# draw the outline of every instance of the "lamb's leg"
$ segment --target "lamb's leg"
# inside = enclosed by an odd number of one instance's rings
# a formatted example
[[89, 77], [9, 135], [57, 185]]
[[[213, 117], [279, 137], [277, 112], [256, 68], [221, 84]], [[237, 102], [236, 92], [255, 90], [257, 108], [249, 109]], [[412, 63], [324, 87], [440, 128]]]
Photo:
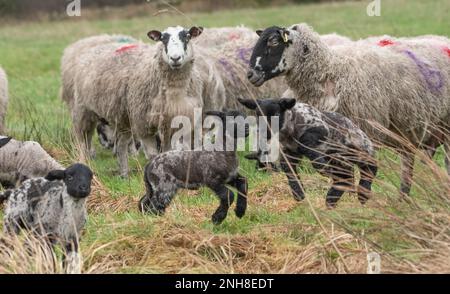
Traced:
[[238, 175], [234, 183], [234, 185], [238, 192], [235, 213], [238, 218], [242, 218], [245, 214], [247, 207], [247, 198], [248, 186], [247, 179], [244, 177], [238, 174]]
[[282, 171], [285, 173], [288, 179], [288, 182], [294, 197], [298, 201], [304, 200], [304, 191], [299, 177], [296, 170], [299, 162], [298, 156], [288, 154], [286, 151], [285, 154], [282, 153], [280, 163]]
[[93, 154], [92, 143], [92, 137], [96, 128], [97, 123], [97, 119], [96, 115], [92, 112], [88, 110], [83, 107], [78, 107], [74, 109], [72, 117], [74, 132], [76, 139], [81, 146], [82, 151], [85, 157], [95, 157], [95, 150]]
[[375, 177], [378, 169], [376, 164], [368, 162], [360, 162], [358, 164], [360, 171], [361, 178], [360, 179], [358, 189], [358, 199], [360, 203], [364, 205], [370, 197], [372, 184]]
[[234, 193], [224, 185], [221, 185], [217, 187], [212, 187], [214, 191], [220, 200], [220, 204], [216, 211], [215, 212], [212, 217], [212, 222], [216, 225], [217, 225], [221, 224], [226, 217], [230, 206], [233, 203], [234, 199]]
[[123, 132], [119, 132], [118, 134], [117, 145], [117, 153], [119, 166], [119, 170], [120, 176], [125, 178], [128, 177], [129, 168], [128, 167], [128, 149], [131, 138], [131, 134], [128, 130]]
[[411, 189], [413, 177], [414, 163], [415, 159], [415, 155], [412, 153], [406, 152], [402, 152], [401, 155], [401, 185], [400, 190], [403, 195], [409, 195]]
[[152, 136], [154, 137], [150, 137], [142, 138], [141, 141], [146, 159], [149, 160], [153, 157], [159, 153], [158, 146], [158, 141], [156, 136]]
[[146, 188], [146, 193], [140, 201], [139, 204], [139, 210], [143, 213], [150, 213], [156, 215], [162, 215], [170, 204], [172, 200], [178, 189], [178, 187], [175, 180], [170, 178], [170, 176], [168, 180], [166, 177], [160, 178], [159, 185], [151, 185], [150, 179], [147, 174], [144, 179], [145, 184]]
[[328, 192], [326, 198], [326, 203], [327, 207], [331, 209], [335, 207], [337, 203], [343, 194], [345, 192], [353, 186], [353, 171], [351, 166], [345, 165], [340, 165], [337, 167], [333, 167], [333, 171], [331, 173], [332, 179], [333, 177], [333, 182], [332, 186]]
[[63, 263], [65, 270], [67, 274], [81, 274], [82, 266], [82, 261], [81, 257], [79, 253], [79, 243], [76, 237], [73, 237], [65, 246], [65, 254], [63, 257]]

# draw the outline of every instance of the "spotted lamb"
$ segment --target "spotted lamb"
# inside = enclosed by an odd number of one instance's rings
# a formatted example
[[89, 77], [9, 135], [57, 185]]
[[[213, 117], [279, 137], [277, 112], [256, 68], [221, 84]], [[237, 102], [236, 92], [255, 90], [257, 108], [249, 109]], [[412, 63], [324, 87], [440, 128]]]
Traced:
[[92, 172], [88, 167], [81, 164], [75, 164], [64, 170], [53, 170], [44, 178], [37, 178], [26, 180], [21, 186], [14, 190], [8, 190], [0, 194], [0, 203], [6, 200], [6, 206], [4, 220], [4, 231], [8, 234], [19, 234], [21, 230], [26, 230], [43, 238], [52, 246], [59, 244], [65, 251], [66, 267], [75, 267], [71, 271], [79, 272], [80, 260], [78, 256], [79, 237], [87, 219], [86, 200], [91, 191]]
[[[235, 143], [233, 151], [195, 151], [191, 150], [179, 151], [174, 150], [164, 153], [158, 155], [146, 166], [144, 179], [147, 191], [143, 198], [140, 200], [139, 207], [142, 212], [150, 212], [154, 214], [163, 214], [178, 190], [182, 188], [195, 190], [203, 186], [205, 186], [213, 190], [220, 200], [220, 205], [212, 217], [213, 224], [220, 224], [226, 217], [230, 206], [234, 200], [234, 194], [228, 186], [235, 187], [238, 192], [235, 213], [240, 218], [244, 216], [247, 205], [247, 179], [238, 173], [239, 165], [236, 149], [237, 145]], [[209, 111], [207, 115], [219, 116], [224, 126], [228, 116], [235, 118], [243, 115], [236, 111], [223, 112]], [[228, 140], [233, 139], [226, 127], [224, 127], [223, 138], [224, 143]], [[237, 131], [237, 125], [233, 123], [235, 129], [234, 136], [235, 139], [243, 136]], [[245, 126], [245, 136], [248, 136], [248, 126]]]
[[306, 104], [296, 103], [295, 99], [284, 98], [282, 99], [266, 99], [262, 100], [240, 99], [242, 104], [250, 109], [256, 110], [257, 114], [266, 116], [269, 123], [272, 117], [279, 116], [279, 123], [280, 127], [279, 136], [280, 145], [282, 149], [281, 160], [281, 168], [286, 174], [295, 199], [299, 201], [304, 199], [304, 191], [296, 171], [300, 158], [305, 157], [311, 160], [313, 167], [322, 174], [332, 179], [333, 183], [327, 195], [326, 201], [328, 208], [333, 208], [344, 192], [353, 186], [354, 177], [353, 170], [354, 164], [359, 167], [361, 175], [358, 190], [358, 199], [364, 205], [369, 198], [373, 180], [377, 171], [377, 166], [373, 158], [374, 150], [372, 143], [366, 134], [351, 121], [347, 118], [335, 112], [322, 112]]

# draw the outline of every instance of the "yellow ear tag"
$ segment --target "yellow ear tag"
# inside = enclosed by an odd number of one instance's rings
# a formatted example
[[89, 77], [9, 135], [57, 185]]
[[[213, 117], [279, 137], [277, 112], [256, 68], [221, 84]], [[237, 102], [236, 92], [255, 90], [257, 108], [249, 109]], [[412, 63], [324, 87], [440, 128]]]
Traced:
[[283, 41], [286, 43], [288, 43], [289, 39], [288, 38], [288, 33], [286, 32], [284, 32], [282, 36], [283, 37]]

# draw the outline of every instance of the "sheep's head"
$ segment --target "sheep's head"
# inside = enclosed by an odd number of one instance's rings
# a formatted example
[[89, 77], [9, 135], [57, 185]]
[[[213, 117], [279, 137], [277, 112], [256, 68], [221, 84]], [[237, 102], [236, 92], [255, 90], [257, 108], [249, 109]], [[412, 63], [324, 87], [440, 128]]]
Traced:
[[271, 139], [271, 130], [269, 129], [271, 122], [271, 117], [279, 117], [279, 126], [282, 127], [284, 122], [284, 115], [286, 111], [294, 107], [296, 103], [296, 100], [292, 98], [283, 98], [279, 99], [238, 99], [241, 104], [247, 108], [255, 111], [258, 118], [259, 117], [263, 116], [267, 118], [268, 128], [266, 133], [268, 138], [266, 139]]
[[82, 164], [74, 164], [69, 167], [65, 170], [55, 170], [50, 172], [45, 178], [50, 181], [59, 180], [64, 181], [69, 195], [75, 198], [84, 198], [88, 197], [91, 191], [91, 185], [93, 174], [91, 170], [86, 166]]
[[294, 30], [275, 26], [262, 30], [255, 31], [260, 37], [255, 46], [250, 61], [250, 68], [248, 72], [248, 78], [251, 83], [258, 87], [262, 85], [267, 81], [275, 77], [285, 74], [293, 67], [293, 58], [291, 57], [294, 50], [293, 46], [291, 46], [293, 42], [293, 35], [298, 33]]
[[191, 39], [200, 36], [204, 28], [194, 26], [188, 30], [180, 26], [176, 27], [168, 27], [165, 31], [161, 32], [156, 30], [153, 30], [148, 33], [148, 37], [154, 41], [161, 41], [164, 46], [163, 58], [166, 63], [173, 69], [179, 69], [189, 62], [193, 60], [194, 56], [192, 45], [190, 42]]

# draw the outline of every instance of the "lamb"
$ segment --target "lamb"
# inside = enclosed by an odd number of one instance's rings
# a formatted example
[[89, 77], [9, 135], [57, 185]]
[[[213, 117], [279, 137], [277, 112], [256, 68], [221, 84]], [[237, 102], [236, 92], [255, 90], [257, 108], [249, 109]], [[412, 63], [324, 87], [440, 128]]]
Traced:
[[392, 137], [374, 127], [375, 123], [407, 139], [415, 146], [421, 147], [430, 137], [427, 127], [431, 125], [448, 125], [450, 109], [449, 81], [450, 77], [450, 58], [443, 48], [429, 44], [419, 42], [415, 45], [398, 51], [361, 42], [356, 42], [347, 45], [328, 47], [308, 25], [302, 24], [292, 28], [271, 27], [260, 33], [260, 38], [252, 54], [249, 76], [250, 81], [257, 87], [271, 79], [283, 74], [288, 85], [295, 93], [296, 98], [323, 111], [336, 111], [353, 120], [364, 132], [377, 141], [398, 149], [402, 156], [403, 166], [401, 192], [408, 195], [411, 187], [414, 156], [409, 149], [398, 148], [398, 144]]
[[6, 74], [2, 68], [0, 66], [0, 134], [5, 132], [5, 122], [8, 104], [9, 99], [8, 96], [8, 82]]
[[[140, 42], [129, 46], [114, 43], [93, 47], [79, 58], [85, 65], [75, 76], [75, 103], [72, 116], [75, 135], [82, 144], [85, 151], [90, 150], [92, 134], [98, 118], [105, 118], [117, 132], [117, 150], [121, 177], [128, 175], [128, 161], [127, 150], [132, 134], [142, 143], [145, 155], [149, 158], [157, 154], [157, 136], [161, 139], [162, 151], [170, 150], [171, 129], [170, 124], [173, 117], [181, 115], [192, 117], [195, 108], [201, 108], [206, 103], [205, 88], [213, 88], [220, 92], [221, 86], [213, 87], [206, 85], [202, 78], [207, 74], [199, 72], [200, 64], [209, 62], [207, 57], [194, 59], [196, 55], [190, 40], [199, 36], [203, 32], [201, 27], [193, 27], [189, 30], [179, 27], [172, 27], [163, 32], [155, 30], [148, 33], [149, 38], [158, 42], [154, 47]], [[224, 92], [210, 99], [217, 101]]]
[[[238, 192], [235, 212], [237, 217], [242, 218], [245, 213], [247, 205], [247, 179], [238, 173], [239, 165], [235, 141], [234, 150], [230, 151], [224, 149], [213, 151], [195, 151], [189, 150], [181, 151], [173, 150], [156, 156], [145, 168], [144, 180], [146, 187], [146, 193], [139, 203], [139, 209], [143, 212], [149, 212], [155, 214], [163, 214], [178, 190], [182, 188], [195, 189], [205, 186], [213, 190], [220, 200], [220, 205], [212, 217], [212, 222], [217, 225], [223, 222], [227, 215], [228, 210], [234, 199], [234, 193], [226, 186], [229, 185], [236, 188]], [[222, 112], [216, 111], [210, 111], [205, 114], [219, 117], [223, 127], [223, 144], [228, 140], [248, 135], [248, 125], [244, 134], [239, 133], [236, 118], [243, 115], [237, 111]], [[232, 124], [227, 124], [227, 117], [235, 119]], [[234, 130], [234, 138], [230, 130], [230, 125]]]
[[0, 149], [0, 181], [3, 186], [8, 187], [14, 187], [28, 179], [39, 177], [43, 177], [53, 170], [63, 169], [63, 166], [53, 158], [43, 149], [39, 143], [31, 141], [19, 141], [6, 137], [0, 136], [0, 140], [8, 143]]
[[[311, 160], [313, 167], [323, 174], [333, 180], [333, 184], [327, 194], [326, 203], [329, 208], [334, 208], [346, 189], [352, 187], [354, 179], [353, 166], [357, 165], [360, 169], [361, 177], [358, 189], [358, 198], [361, 204], [365, 204], [369, 198], [372, 184], [377, 172], [377, 166], [374, 159], [374, 149], [372, 143], [366, 134], [347, 118], [335, 112], [321, 112], [315, 108], [303, 103], [296, 103], [295, 99], [284, 98], [280, 99], [266, 99], [262, 100], [240, 99], [241, 103], [248, 108], [257, 111], [258, 115], [266, 117], [269, 122], [274, 116], [279, 117], [280, 125], [279, 138], [283, 153], [281, 157], [281, 168], [286, 174], [295, 199], [299, 201], [304, 199], [304, 191], [296, 172], [299, 161], [303, 156]], [[266, 133], [270, 135], [270, 130]]]
[[[0, 194], [0, 202], [6, 201], [4, 220], [4, 230], [6, 234], [15, 235], [19, 234], [23, 229], [43, 238], [50, 246], [61, 245], [65, 253], [65, 260], [69, 270], [80, 272], [80, 265], [78, 253], [80, 236], [87, 219], [86, 200], [91, 191], [92, 172], [87, 166], [80, 164], [75, 164], [64, 170], [53, 170], [44, 178], [29, 179], [15, 190], [8, 190]], [[75, 266], [74, 270], [69, 268]]]

